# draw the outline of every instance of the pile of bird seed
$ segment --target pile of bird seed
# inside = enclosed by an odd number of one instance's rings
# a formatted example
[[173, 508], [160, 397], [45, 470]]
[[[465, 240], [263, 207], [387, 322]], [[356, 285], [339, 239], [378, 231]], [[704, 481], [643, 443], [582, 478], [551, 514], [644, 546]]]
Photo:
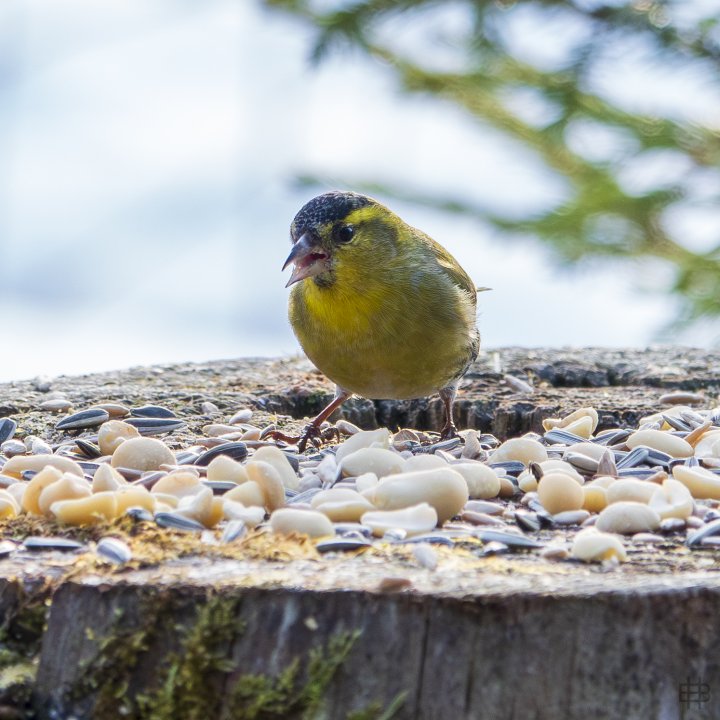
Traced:
[[[544, 434], [531, 433], [500, 443], [496, 437], [468, 429], [452, 440], [440, 441], [436, 435], [409, 429], [364, 431], [345, 421], [337, 423], [339, 442], [299, 455], [294, 447], [267, 440], [273, 428], [253, 425], [254, 410], [242, 407], [224, 422], [209, 423], [193, 441], [171, 451], [172, 434], [187, 428], [171, 409], [158, 406], [129, 407], [116, 403], [102, 403], [65, 417], [54, 424], [62, 439], [51, 444], [37, 436], [25, 435], [12, 417], [0, 419], [0, 517], [4, 532], [0, 556], [45, 549], [79, 551], [88, 549], [87, 538], [98, 557], [121, 566], [135, 560], [128, 533], [165, 544], [160, 528], [182, 534], [185, 554], [215, 548], [229, 558], [282, 546], [286, 557], [293, 557], [292, 546], [331, 557], [381, 547], [412, 547], [419, 564], [432, 568], [438, 561], [433, 545], [468, 549], [480, 556], [526, 552], [545, 562], [595, 562], [607, 569], [625, 561], [634, 546], [694, 550], [720, 548], [720, 408], [696, 410], [681, 404], [642, 419], [637, 428], [613, 428], [597, 432], [598, 414], [593, 407], [582, 408], [562, 418], [544, 420]], [[62, 411], [67, 404], [61, 394], [44, 401], [46, 413]], [[219, 409], [206, 402], [205, 412], [217, 416]]]

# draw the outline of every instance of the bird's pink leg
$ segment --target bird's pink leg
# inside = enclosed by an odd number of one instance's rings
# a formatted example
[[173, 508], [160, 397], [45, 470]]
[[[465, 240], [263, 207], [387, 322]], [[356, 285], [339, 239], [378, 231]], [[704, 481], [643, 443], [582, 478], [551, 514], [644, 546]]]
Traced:
[[273, 431], [269, 436], [276, 440], [280, 440], [293, 444], [297, 443], [299, 452], [304, 452], [309, 441], [318, 446], [323, 439], [323, 434], [320, 428], [321, 424], [332, 415], [333, 412], [349, 398], [352, 394], [336, 386], [336, 393], [334, 398], [304, 429], [300, 436], [294, 437], [288, 436], [279, 431]]
[[443, 402], [445, 410], [445, 423], [441, 431], [441, 440], [452, 439], [458, 435], [457, 429], [453, 421], [453, 406], [457, 391], [457, 385], [452, 385], [441, 389], [439, 395]]

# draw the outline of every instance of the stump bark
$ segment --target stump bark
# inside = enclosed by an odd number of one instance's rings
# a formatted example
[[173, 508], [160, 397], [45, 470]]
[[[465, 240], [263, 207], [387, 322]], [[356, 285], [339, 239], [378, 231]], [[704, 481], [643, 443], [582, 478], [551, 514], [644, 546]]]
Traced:
[[[227, 668], [200, 669], [202, 687], [212, 688], [206, 717], [245, 717], [232, 702], [234, 688], [250, 676], [263, 678], [269, 686], [297, 661], [300, 665], [297, 683], [306, 682], [311, 648], [325, 655], [334, 637], [356, 638], [325, 686], [317, 706], [291, 706], [258, 717], [346, 718], [364, 712], [360, 717], [381, 717], [384, 709], [398, 707], [393, 717], [423, 720], [466, 718], [556, 720], [560, 718], [705, 718], [720, 716], [720, 656], [715, 652], [720, 631], [720, 578], [699, 575], [651, 580], [644, 577], [619, 580], [611, 574], [515, 590], [499, 587], [484, 593], [482, 576], [472, 594], [408, 592], [394, 594], [344, 588], [316, 590], [311, 587], [220, 587], [213, 591], [232, 604], [232, 629], [220, 651]], [[138, 576], [130, 583], [99, 585], [80, 581], [64, 584], [55, 594], [44, 639], [35, 697], [38, 717], [98, 717], [98, 696], [109, 691], [104, 683], [127, 683], [128, 697], [158, 693], [174, 662], [173, 653], [184, 652], [182, 640], [192, 634], [210, 597], [206, 588], [177, 583], [160, 589]], [[102, 645], [122, 632], [125, 639], [157, 622], [152, 603], [172, 609], [173, 624], [151, 629], [144, 652], [129, 659], [124, 653], [104, 658]], [[248, 694], [246, 708], [258, 700]], [[173, 709], [184, 718], [182, 703]], [[109, 708], [124, 707], [122, 698]]]

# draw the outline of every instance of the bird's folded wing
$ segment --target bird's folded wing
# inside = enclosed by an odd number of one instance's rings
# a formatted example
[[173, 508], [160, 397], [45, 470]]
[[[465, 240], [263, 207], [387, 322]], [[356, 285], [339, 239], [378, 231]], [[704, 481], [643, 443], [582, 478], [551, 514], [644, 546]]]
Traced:
[[430, 247], [437, 260], [438, 264], [444, 268], [455, 284], [464, 290], [475, 299], [478, 290], [472, 280], [455, 259], [438, 243], [427, 236], [423, 236]]

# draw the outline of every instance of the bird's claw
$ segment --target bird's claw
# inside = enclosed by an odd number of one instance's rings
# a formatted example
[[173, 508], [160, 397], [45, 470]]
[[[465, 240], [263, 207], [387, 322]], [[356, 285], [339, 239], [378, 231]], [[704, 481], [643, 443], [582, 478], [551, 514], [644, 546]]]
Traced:
[[341, 435], [340, 430], [336, 426], [332, 425], [322, 430], [321, 437], [324, 442], [333, 442], [331, 441], [339, 442]]
[[452, 422], [448, 422], [442, 429], [440, 435], [441, 440], [447, 440], [452, 439], [459, 436], [456, 426]]
[[297, 444], [299, 453], [304, 453], [309, 441], [314, 447], [319, 448], [323, 442], [328, 442], [334, 439], [339, 440], [339, 430], [334, 426], [322, 429], [317, 425], [313, 423], [309, 423], [299, 436], [289, 436], [277, 430], [273, 431], [269, 434], [270, 438], [291, 444]]
[[309, 441], [313, 446], [317, 448], [322, 444], [322, 432], [320, 428], [313, 423], [309, 423], [304, 429], [299, 439], [298, 446], [298, 452], [303, 454]]

